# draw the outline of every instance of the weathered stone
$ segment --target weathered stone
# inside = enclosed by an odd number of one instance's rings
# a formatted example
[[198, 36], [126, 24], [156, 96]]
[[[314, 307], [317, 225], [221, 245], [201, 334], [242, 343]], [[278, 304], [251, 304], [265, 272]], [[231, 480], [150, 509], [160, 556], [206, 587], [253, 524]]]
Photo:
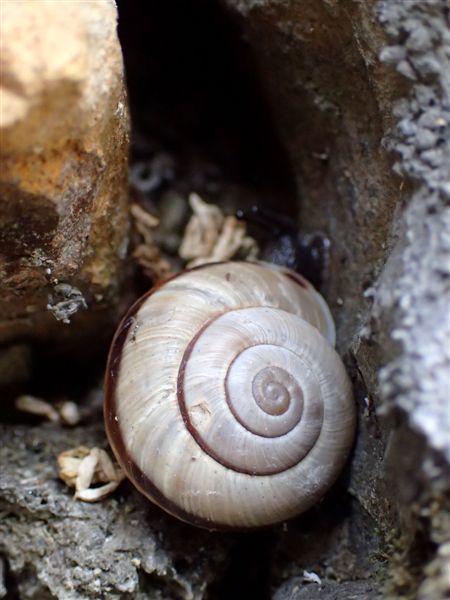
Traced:
[[274, 596], [274, 600], [374, 600], [381, 600], [381, 596], [371, 584], [364, 581], [350, 581], [348, 582], [324, 581], [320, 584], [314, 583], [305, 583], [304, 578], [294, 578], [278, 589]]
[[398, 567], [410, 575], [397, 587], [402, 593], [414, 595], [421, 580], [429, 598], [442, 598], [442, 585], [437, 579], [435, 592], [427, 561], [434, 559], [434, 573], [448, 570], [448, 552], [431, 550], [436, 540], [447, 541], [441, 526], [450, 509], [447, 497], [450, 470], [449, 401], [450, 341], [449, 337], [450, 217], [447, 191], [450, 179], [450, 87], [448, 9], [446, 0], [343, 3], [335, 0], [297, 2], [280, 0], [260, 1], [226, 0], [227, 5], [242, 16], [242, 27], [253, 50], [279, 131], [285, 141], [301, 194], [301, 228], [325, 230], [332, 241], [330, 272], [327, 294], [337, 319], [339, 348], [354, 375], [360, 412], [360, 428], [352, 466], [350, 491], [375, 520], [387, 540], [392, 540], [391, 528], [402, 531]]
[[[81, 327], [86, 338], [94, 333], [94, 324], [116, 298], [121, 262], [126, 251], [128, 222], [126, 185], [127, 179], [128, 117], [121, 52], [116, 33], [116, 9], [113, 0], [92, 3], [42, 2], [5, 2], [2, 6], [1, 148], [0, 215], [0, 343], [25, 335], [43, 339], [78, 336]], [[62, 319], [58, 322], [47, 308], [56, 286], [62, 284], [79, 289], [84, 301], [71, 308], [83, 309], [76, 317], [76, 327], [68, 327]]]
[[50, 424], [37, 427], [1, 427], [2, 446], [0, 450], [0, 513], [8, 517], [0, 519], [0, 553], [7, 556], [9, 572], [17, 586], [17, 598], [58, 598], [66, 600], [104, 599], [115, 600], [130, 598], [171, 598], [194, 600], [203, 598], [212, 577], [219, 577], [225, 563], [227, 542], [210, 533], [178, 524], [145, 499], [126, 482], [112, 498], [97, 504], [86, 504], [73, 499], [73, 492], [59, 480], [56, 454], [70, 447], [86, 444], [93, 446], [103, 445], [106, 440], [101, 426], [84, 426], [70, 431]]

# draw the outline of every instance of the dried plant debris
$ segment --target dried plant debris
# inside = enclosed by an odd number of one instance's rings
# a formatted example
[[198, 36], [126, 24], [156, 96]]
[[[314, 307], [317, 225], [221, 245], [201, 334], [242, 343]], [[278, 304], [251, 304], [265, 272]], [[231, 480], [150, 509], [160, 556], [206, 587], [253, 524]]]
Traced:
[[134, 163], [131, 167], [129, 177], [130, 184], [143, 194], [148, 194], [159, 189], [163, 183], [173, 181], [175, 174], [175, 160], [169, 153], [161, 152], [155, 156], [150, 160], [144, 160]]
[[315, 572], [311, 572], [304, 570], [303, 573], [303, 581], [307, 583], [315, 583], [319, 585], [323, 584], [322, 583], [321, 578]]
[[76, 488], [74, 498], [86, 502], [96, 502], [102, 500], [111, 494], [125, 477], [119, 466], [113, 462], [105, 450], [95, 447], [90, 449], [84, 446], [80, 446], [63, 452], [58, 456], [59, 476], [67, 486]]
[[69, 426], [75, 426], [80, 422], [81, 418], [81, 414], [79, 408], [77, 404], [71, 401], [63, 401], [56, 404], [56, 408], [60, 417], [62, 423]]
[[212, 252], [219, 236], [219, 233], [223, 224], [224, 216], [221, 210], [215, 205], [204, 202], [198, 195], [193, 193], [189, 197], [189, 201], [193, 214], [188, 223], [185, 230], [184, 235], [179, 251], [180, 256], [184, 259], [188, 260], [192, 260], [202, 256], [209, 256]]
[[70, 318], [81, 309], [87, 309], [87, 303], [82, 293], [78, 288], [66, 283], [59, 283], [55, 285], [51, 294], [49, 294], [47, 308], [54, 316], [56, 319], [68, 324], [70, 323]]
[[75, 426], [80, 422], [81, 416], [79, 408], [77, 404], [71, 401], [65, 400], [57, 403], [53, 405], [43, 399], [30, 395], [26, 394], [17, 397], [15, 401], [15, 406], [17, 410], [43, 417], [54, 423], [61, 423], [70, 426]]
[[133, 255], [137, 262], [143, 269], [147, 276], [155, 283], [166, 278], [172, 274], [171, 266], [167, 259], [163, 257], [154, 240], [154, 229], [158, 226], [159, 221], [156, 217], [152, 215], [138, 204], [134, 203], [131, 207], [131, 214], [134, 220], [136, 230], [141, 237], [141, 241], [134, 249]]
[[258, 247], [255, 240], [246, 234], [246, 225], [232, 216], [225, 216], [217, 206], [204, 202], [198, 195], [193, 193], [189, 197], [189, 201], [193, 214], [186, 227], [179, 251], [181, 258], [188, 261], [186, 266], [190, 268], [204, 263], [222, 261], [237, 258], [252, 260], [258, 257]]
[[[189, 204], [193, 213], [185, 229], [184, 234], [178, 249], [178, 255], [186, 264], [187, 268], [210, 262], [218, 262], [232, 259], [253, 260], [257, 258], [259, 249], [255, 240], [246, 234], [246, 224], [232, 216], [225, 216], [218, 206], [205, 202], [198, 194], [192, 193], [189, 197]], [[159, 219], [151, 214], [140, 205], [136, 203], [131, 206], [131, 213], [135, 223], [135, 227], [142, 240], [136, 247], [133, 256], [146, 274], [154, 283], [164, 280], [174, 272], [169, 261], [161, 251], [156, 241], [161, 235]]]

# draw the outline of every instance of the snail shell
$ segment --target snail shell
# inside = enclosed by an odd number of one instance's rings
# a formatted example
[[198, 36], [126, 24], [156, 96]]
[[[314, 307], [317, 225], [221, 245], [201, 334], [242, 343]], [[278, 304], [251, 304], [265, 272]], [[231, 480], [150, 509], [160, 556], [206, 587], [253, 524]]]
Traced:
[[335, 336], [333, 321], [325, 301], [304, 278], [289, 270], [266, 264], [230, 262], [211, 264], [185, 271], [150, 291], [131, 308], [118, 330], [111, 349], [106, 378], [105, 421], [110, 444], [127, 475], [141, 492], [177, 518], [208, 529], [249, 528], [281, 522], [307, 509], [320, 498], [337, 477], [347, 457], [354, 436], [355, 414], [349, 381], [341, 361], [332, 346]]

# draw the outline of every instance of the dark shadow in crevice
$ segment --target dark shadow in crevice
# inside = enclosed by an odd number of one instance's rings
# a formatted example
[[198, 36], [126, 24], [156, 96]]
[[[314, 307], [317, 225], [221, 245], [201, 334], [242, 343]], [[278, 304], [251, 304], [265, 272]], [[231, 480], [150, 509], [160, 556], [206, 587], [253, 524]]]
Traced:
[[243, 534], [238, 537], [229, 554], [229, 563], [225, 575], [208, 588], [208, 600], [227, 600], [231, 598], [235, 600], [246, 600], [250, 598], [258, 598], [258, 600], [269, 600], [273, 556], [273, 552], [278, 536], [277, 530], [268, 529], [251, 533]]
[[[239, 23], [217, 2], [209, 0], [152, 0], [142, 3], [119, 0], [119, 35], [123, 50], [132, 123], [131, 172], [138, 165], [148, 165], [148, 173], [144, 173], [147, 183], [156, 182], [150, 191], [145, 192], [137, 199], [150, 210], [161, 211], [167, 190], [179, 193], [185, 198], [193, 190], [203, 196], [205, 200], [218, 204], [227, 212], [257, 204], [273, 209], [281, 215], [296, 216], [298, 211], [294, 181], [287, 156], [276, 134], [250, 49], [243, 39]], [[273, 549], [279, 536], [278, 530], [267, 530], [238, 536], [231, 544], [228, 570], [209, 588], [209, 598], [217, 600], [255, 597], [264, 600], [270, 598], [270, 580]], [[151, 579], [146, 582], [151, 586], [158, 583]]]
[[208, 0], [152, 0], [142, 3], [119, 0], [119, 34], [124, 54], [133, 130], [133, 160], [148, 157], [160, 151], [170, 152], [177, 162], [177, 177], [183, 179], [190, 175], [195, 183], [203, 177], [217, 177], [257, 190], [264, 203], [295, 214], [294, 185], [287, 158], [275, 133], [249, 48], [243, 40], [239, 25], [219, 4]]

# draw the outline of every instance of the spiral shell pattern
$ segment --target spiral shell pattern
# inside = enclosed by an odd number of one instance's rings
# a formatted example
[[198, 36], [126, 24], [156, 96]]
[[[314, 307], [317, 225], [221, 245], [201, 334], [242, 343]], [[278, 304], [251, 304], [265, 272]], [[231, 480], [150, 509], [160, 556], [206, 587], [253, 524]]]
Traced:
[[248, 528], [279, 522], [305, 510], [321, 497], [338, 476], [353, 440], [355, 417], [349, 382], [342, 364], [331, 344], [334, 340], [334, 326], [326, 304], [316, 291], [300, 276], [280, 268], [258, 263], [218, 263], [184, 272], [149, 293], [132, 308], [119, 329], [111, 349], [106, 382], [105, 419], [110, 442], [125, 471], [141, 491], [166, 510], [186, 521], [209, 528]]

